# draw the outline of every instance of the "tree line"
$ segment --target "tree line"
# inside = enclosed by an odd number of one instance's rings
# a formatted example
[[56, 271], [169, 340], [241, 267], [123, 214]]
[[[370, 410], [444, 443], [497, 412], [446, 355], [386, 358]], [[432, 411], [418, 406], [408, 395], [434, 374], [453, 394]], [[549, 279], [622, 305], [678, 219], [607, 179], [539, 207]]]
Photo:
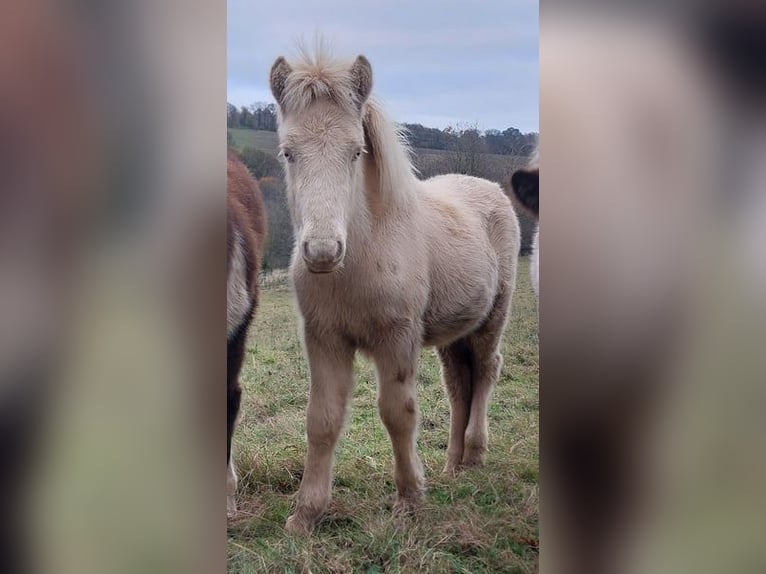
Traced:
[[[444, 129], [432, 128], [417, 124], [402, 124], [406, 129], [409, 143], [412, 147], [451, 152], [470, 144], [482, 153], [504, 155], [529, 156], [536, 145], [537, 133], [523, 133], [518, 129], [510, 127], [502, 131], [495, 129], [482, 131], [473, 126], [451, 126]], [[248, 106], [239, 107], [227, 102], [227, 127], [232, 128], [245, 128], [268, 131], [277, 131], [277, 112], [275, 103], [257, 102]]]
[[249, 106], [242, 106], [238, 108], [231, 103], [227, 103], [227, 124], [228, 128], [246, 128], [269, 131], [277, 131], [276, 106], [274, 103], [255, 103]]

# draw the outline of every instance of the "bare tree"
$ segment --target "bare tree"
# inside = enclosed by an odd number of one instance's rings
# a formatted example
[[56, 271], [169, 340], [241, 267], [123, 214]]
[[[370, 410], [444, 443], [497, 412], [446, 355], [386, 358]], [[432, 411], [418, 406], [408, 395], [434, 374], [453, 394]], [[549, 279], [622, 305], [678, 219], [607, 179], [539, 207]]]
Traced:
[[455, 128], [451, 127], [445, 130], [454, 136], [452, 148], [448, 155], [450, 172], [483, 177], [486, 170], [485, 143], [480, 130], [474, 125], [459, 125]]

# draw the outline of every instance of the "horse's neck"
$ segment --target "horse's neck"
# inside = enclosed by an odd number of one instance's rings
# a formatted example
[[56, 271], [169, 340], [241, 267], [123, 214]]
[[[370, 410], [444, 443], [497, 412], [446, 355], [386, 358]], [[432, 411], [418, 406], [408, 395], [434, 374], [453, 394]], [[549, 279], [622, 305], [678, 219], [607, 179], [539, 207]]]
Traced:
[[386, 189], [386, 184], [390, 185], [390, 182], [383, 182], [379, 170], [378, 159], [373, 154], [366, 157], [363, 169], [364, 173], [360, 183], [362, 195], [366, 198], [368, 217], [377, 221], [383, 220], [387, 218], [399, 217], [412, 211], [417, 201], [417, 196], [411, 191], [417, 179], [413, 177], [411, 181], [400, 182], [401, 189]]
[[392, 201], [391, 197], [384, 196], [376, 178], [369, 178], [366, 173], [359, 183], [356, 196], [362, 200], [354, 208], [348, 227], [348, 240], [349, 246], [347, 267], [365, 266], [369, 264], [369, 254], [374, 252], [377, 259], [383, 259], [396, 248], [394, 244], [399, 241], [407, 241], [411, 234], [395, 232], [397, 228], [403, 230], [410, 229], [417, 210], [416, 197], [405, 197], [405, 201]]
[[349, 241], [359, 244], [367, 244], [373, 241], [373, 226], [376, 215], [375, 200], [373, 195], [369, 193], [368, 188], [365, 182], [366, 178], [366, 173], [357, 184], [357, 188], [354, 194], [355, 202], [352, 209], [348, 225]]
[[[391, 241], [391, 238], [400, 234], [391, 234], [391, 225], [398, 225], [406, 227], [411, 224], [417, 213], [418, 197], [414, 190], [417, 180], [408, 169], [407, 173], [389, 168], [384, 172], [383, 159], [377, 154], [388, 153], [401, 161], [409, 161], [407, 155], [400, 146], [400, 142], [393, 136], [380, 140], [381, 129], [373, 130], [372, 126], [384, 124], [381, 116], [374, 116], [374, 121], [368, 116], [368, 122], [365, 126], [365, 137], [369, 153], [363, 156], [362, 173], [357, 183], [357, 189], [354, 196], [357, 200], [349, 226], [350, 240], [357, 244], [356, 252], [362, 256], [372, 244], [384, 240]], [[369, 112], [374, 115], [379, 113], [374, 109]]]

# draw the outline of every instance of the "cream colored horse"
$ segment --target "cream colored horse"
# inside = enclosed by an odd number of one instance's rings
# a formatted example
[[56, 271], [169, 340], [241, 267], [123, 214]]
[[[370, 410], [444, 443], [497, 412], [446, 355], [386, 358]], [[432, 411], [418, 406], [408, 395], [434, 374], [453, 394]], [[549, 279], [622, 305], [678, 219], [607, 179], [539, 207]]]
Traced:
[[451, 426], [445, 471], [481, 464], [488, 444], [487, 406], [503, 360], [497, 348], [509, 314], [514, 287], [520, 231], [514, 209], [497, 184], [470, 176], [448, 175], [421, 181], [416, 178], [407, 147], [396, 127], [385, 116], [371, 97], [372, 69], [367, 59], [360, 55], [353, 63], [332, 60], [320, 50], [314, 55], [304, 54], [293, 64], [279, 57], [271, 69], [270, 84], [279, 109], [279, 137], [296, 240], [291, 266], [291, 274], [311, 376], [307, 421], [308, 451], [295, 509], [286, 526], [290, 532], [309, 533], [327, 507], [331, 494], [333, 457], [354, 385], [353, 364], [356, 350], [371, 358], [377, 367], [379, 413], [392, 441], [398, 511], [413, 509], [424, 491], [424, 471], [416, 450], [418, 407], [416, 397], [416, 370], [421, 346], [436, 346], [443, 364], [443, 377], [451, 402]]

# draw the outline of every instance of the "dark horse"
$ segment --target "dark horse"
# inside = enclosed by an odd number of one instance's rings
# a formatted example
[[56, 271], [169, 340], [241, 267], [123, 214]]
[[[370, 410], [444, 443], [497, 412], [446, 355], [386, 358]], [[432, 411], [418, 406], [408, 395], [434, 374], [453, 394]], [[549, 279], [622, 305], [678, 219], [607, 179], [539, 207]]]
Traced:
[[236, 512], [235, 494], [237, 483], [237, 476], [231, 456], [232, 436], [240, 406], [242, 390], [238, 380], [243, 361], [248, 330], [254, 316], [258, 298], [258, 277], [266, 228], [266, 220], [262, 197], [258, 186], [246, 167], [237, 158], [230, 150], [227, 160], [227, 463], [228, 467], [227, 482], [227, 514], [231, 516]]

